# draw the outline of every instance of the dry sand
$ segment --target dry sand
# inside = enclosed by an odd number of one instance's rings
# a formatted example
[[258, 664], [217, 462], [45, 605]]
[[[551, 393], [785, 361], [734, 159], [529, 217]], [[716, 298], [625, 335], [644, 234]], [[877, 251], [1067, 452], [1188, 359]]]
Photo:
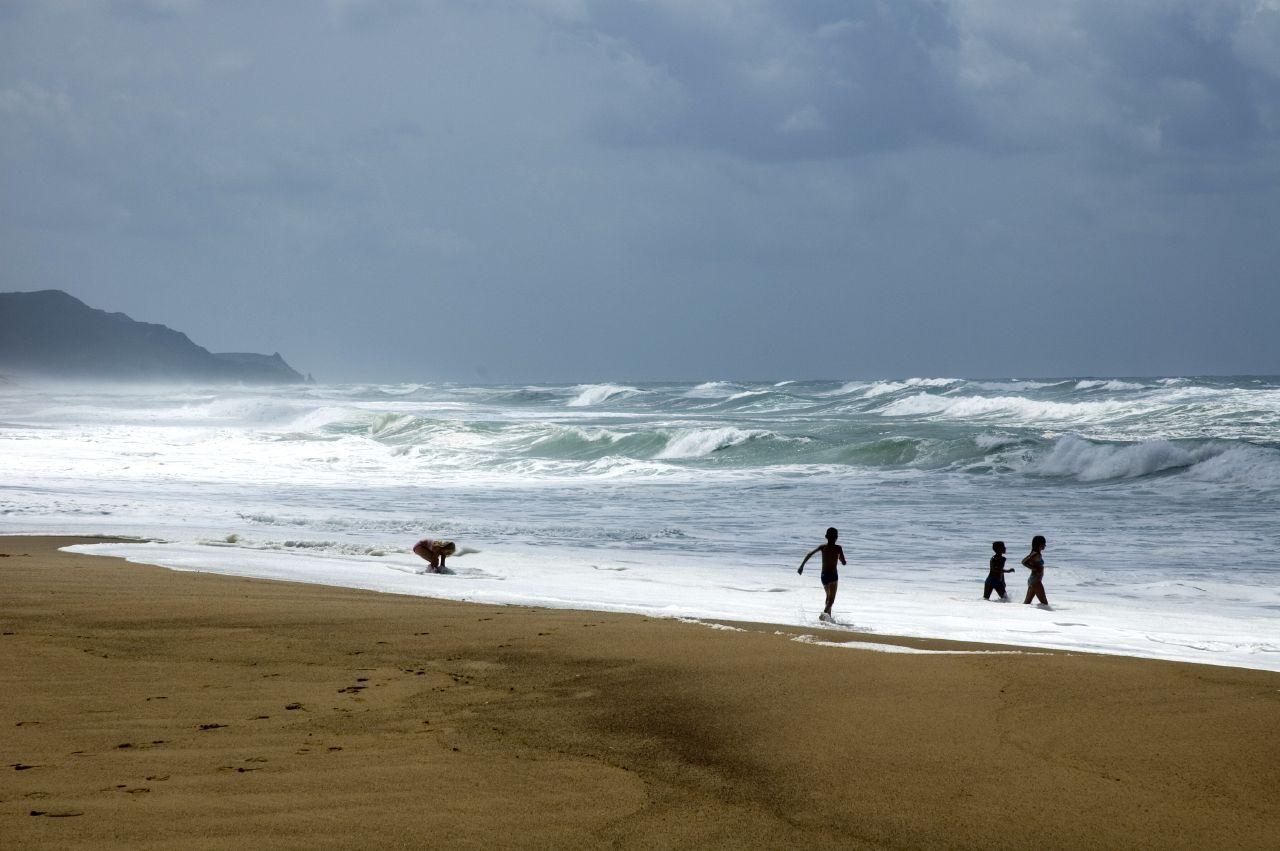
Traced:
[[[734, 631], [635, 616], [486, 606], [165, 570], [55, 551], [80, 539], [0, 538], [1, 698], [0, 843], [6, 848], [785, 846], [819, 842], [843, 847], [1054, 848], [1096, 847], [1273, 848], [1280, 846], [1280, 674], [1057, 652], [1040, 655], [902, 655], [798, 643], [770, 626]], [[905, 640], [898, 644], [949, 649], [982, 648]]]

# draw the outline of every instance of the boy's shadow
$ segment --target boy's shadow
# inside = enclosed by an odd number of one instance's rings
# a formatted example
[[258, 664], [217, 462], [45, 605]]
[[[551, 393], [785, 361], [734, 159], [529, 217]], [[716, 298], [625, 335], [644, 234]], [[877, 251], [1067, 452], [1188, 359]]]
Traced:
[[840, 620], [834, 617], [827, 618], [818, 618], [814, 624], [817, 628], [822, 628], [853, 632], [866, 633], [874, 632], [871, 628], [857, 625], [851, 622]]

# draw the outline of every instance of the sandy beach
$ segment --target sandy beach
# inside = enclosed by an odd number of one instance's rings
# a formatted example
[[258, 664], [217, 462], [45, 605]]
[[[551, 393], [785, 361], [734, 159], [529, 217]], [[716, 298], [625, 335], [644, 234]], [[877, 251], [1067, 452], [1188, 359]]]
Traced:
[[[167, 570], [57, 551], [84, 538], [0, 538], [0, 597], [3, 601], [0, 831], [11, 848], [791, 846], [814, 841], [855, 848], [1275, 847], [1280, 825], [1280, 675], [1268, 672], [1090, 655], [828, 633], [811, 635], [841, 647], [796, 640], [803, 630], [738, 624], [733, 628], [590, 612], [500, 607]], [[883, 652], [885, 645], [950, 652]]]

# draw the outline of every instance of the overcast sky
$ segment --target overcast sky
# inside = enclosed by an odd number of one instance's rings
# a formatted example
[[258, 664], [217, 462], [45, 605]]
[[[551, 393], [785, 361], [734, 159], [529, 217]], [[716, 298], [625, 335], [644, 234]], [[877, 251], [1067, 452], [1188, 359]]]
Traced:
[[1280, 0], [806, 0], [488, 1], [0, 0], [0, 291], [62, 288], [92, 305], [178, 328], [212, 350], [280, 351], [293, 365], [324, 380], [589, 381], [611, 379], [1280, 373]]

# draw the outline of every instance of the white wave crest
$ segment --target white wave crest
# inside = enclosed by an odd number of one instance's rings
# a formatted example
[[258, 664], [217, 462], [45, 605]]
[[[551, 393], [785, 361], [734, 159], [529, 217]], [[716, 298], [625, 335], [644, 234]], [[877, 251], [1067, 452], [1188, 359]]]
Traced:
[[980, 433], [973, 438], [975, 445], [982, 449], [987, 450], [999, 448], [1019, 443], [1016, 436], [1005, 434]]
[[1046, 476], [1068, 477], [1087, 482], [1136, 478], [1171, 470], [1185, 469], [1190, 477], [1200, 481], [1242, 484], [1263, 487], [1280, 486], [1280, 452], [1262, 447], [1232, 445], [1218, 442], [1191, 445], [1179, 444], [1166, 440], [1153, 440], [1123, 445], [1097, 444], [1076, 436], [1066, 436], [1058, 440], [1047, 455], [1031, 466], [1029, 472]]
[[1087, 390], [1091, 389], [1113, 391], [1123, 391], [1140, 390], [1145, 389], [1145, 385], [1112, 379], [1110, 380], [1081, 380], [1076, 383], [1075, 389], [1080, 390]]
[[598, 427], [562, 426], [551, 425], [546, 433], [536, 434], [529, 445], [538, 446], [567, 439], [580, 441], [587, 444], [604, 443], [613, 443], [625, 437], [625, 433]]
[[738, 386], [729, 382], [717, 381], [713, 381], [700, 384], [690, 389], [684, 394], [686, 398], [714, 398], [727, 397], [739, 390]]
[[1253, 446], [1234, 446], [1197, 464], [1187, 474], [1198, 481], [1244, 485], [1262, 488], [1280, 488], [1280, 451]]
[[259, 397], [222, 399], [184, 409], [181, 413], [188, 414], [194, 419], [206, 419], [227, 421], [239, 425], [267, 425], [288, 424], [312, 412], [309, 408], [297, 405], [291, 402]]
[[748, 430], [731, 427], [693, 429], [675, 434], [654, 458], [661, 459], [671, 459], [704, 457], [718, 450], [737, 445], [757, 437], [768, 436], [770, 432], [759, 430]]
[[597, 405], [614, 398], [621, 396], [625, 398], [639, 393], [638, 388], [609, 384], [598, 384], [594, 385], [580, 385], [575, 388], [579, 394], [566, 404], [570, 407], [584, 407]]
[[377, 415], [368, 426], [368, 435], [373, 438], [394, 436], [421, 424], [421, 420], [411, 414], [403, 413], [387, 413]]
[[872, 385], [864, 381], [853, 381], [844, 384], [835, 390], [823, 392], [815, 395], [826, 397], [842, 396], [861, 391], [866, 389]]
[[921, 393], [891, 402], [876, 412], [883, 416], [904, 416], [933, 415], [954, 418], [1005, 416], [1017, 421], [1079, 421], [1140, 412], [1130, 403], [1117, 401], [1063, 402], [1040, 401], [1013, 396], [983, 397], [966, 396], [952, 397]]
[[379, 386], [378, 389], [382, 394], [390, 396], [405, 396], [420, 392], [429, 389], [425, 385], [413, 383], [411, 384], [387, 385]]
[[1053, 386], [1058, 382], [1043, 382], [1030, 380], [1012, 379], [1008, 381], [987, 381], [973, 382], [970, 386], [987, 390], [1004, 391], [1011, 391], [1015, 392], [1040, 389]]
[[900, 381], [876, 381], [869, 386], [863, 385], [866, 389], [863, 395], [866, 399], [914, 388], [936, 388], [947, 387], [963, 383], [963, 379], [945, 378], [910, 378]]
[[349, 422], [361, 416], [361, 412], [348, 408], [336, 406], [327, 406], [314, 409], [295, 418], [287, 426], [295, 432], [318, 432], [326, 426], [344, 422]]

